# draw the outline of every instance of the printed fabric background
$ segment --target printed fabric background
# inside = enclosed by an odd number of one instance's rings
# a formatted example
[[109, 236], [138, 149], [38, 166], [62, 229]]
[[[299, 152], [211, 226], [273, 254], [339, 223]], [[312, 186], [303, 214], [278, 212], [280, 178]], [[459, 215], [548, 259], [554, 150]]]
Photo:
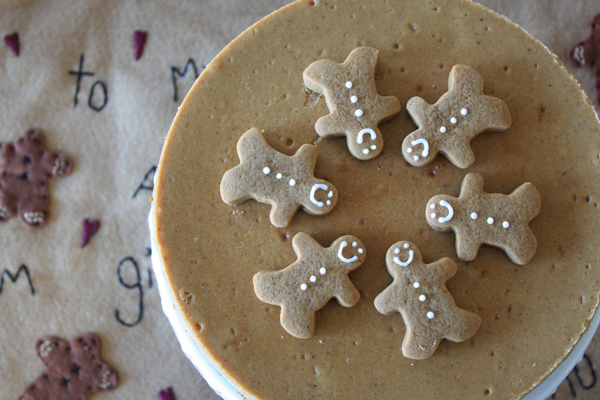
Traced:
[[[30, 229], [16, 216], [0, 224], [0, 399], [16, 399], [46, 368], [38, 358], [36, 343], [41, 338], [53, 336], [68, 342], [90, 332], [100, 339], [102, 360], [118, 372], [118, 386], [111, 388], [108, 373], [98, 379], [108, 390], [92, 395], [92, 399], [156, 399], [158, 392], [170, 387], [178, 400], [213, 400], [218, 399], [183, 354], [163, 313], [151, 269], [147, 217], [154, 173], [165, 135], [183, 98], [205, 65], [227, 44], [250, 25], [290, 1], [284, 0], [243, 0], [157, 2], [101, 0], [70, 1], [0, 0], [0, 92], [0, 142], [14, 142], [25, 132], [34, 127], [44, 131], [47, 149], [66, 154], [73, 162], [71, 174], [49, 180], [49, 216], [45, 227]], [[598, 0], [565, 1], [561, 0], [480, 0], [485, 5], [515, 21], [539, 39], [563, 60], [594, 102], [594, 70], [575, 67], [566, 59], [569, 47], [589, 35], [589, 20], [600, 11]], [[595, 366], [600, 365], [600, 338], [598, 334], [581, 362], [560, 387], [553, 399], [599, 399], [600, 391]], [[49, 346], [63, 346], [49, 340], [40, 342], [40, 357]], [[85, 230], [90, 242], [82, 248], [82, 235]], [[20, 174], [20, 184], [34, 178]], [[27, 218], [34, 223], [41, 216], [34, 213]], [[0, 196], [7, 196], [3, 185], [0, 181]], [[88, 349], [94, 338], [85, 336]], [[32, 169], [39, 161], [33, 157]]]

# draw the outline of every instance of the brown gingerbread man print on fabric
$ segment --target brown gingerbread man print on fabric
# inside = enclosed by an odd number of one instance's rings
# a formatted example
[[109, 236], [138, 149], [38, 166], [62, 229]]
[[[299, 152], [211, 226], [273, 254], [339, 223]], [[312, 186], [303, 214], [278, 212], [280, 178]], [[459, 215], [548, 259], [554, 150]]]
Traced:
[[383, 149], [384, 141], [377, 125], [397, 115], [401, 108], [400, 100], [393, 96], [382, 96], [378, 93], [375, 81], [375, 71], [379, 58], [379, 51], [373, 48], [361, 47], [352, 51], [345, 61], [341, 64], [330, 60], [320, 60], [313, 63], [304, 71], [304, 83], [308, 88], [325, 96], [326, 101], [330, 114], [318, 119], [315, 128], [318, 134], [324, 138], [346, 136], [348, 149], [353, 156], [361, 160], [368, 160], [377, 157]]
[[251, 198], [271, 205], [270, 221], [273, 225], [280, 228], [288, 226], [300, 207], [309, 214], [316, 215], [322, 215], [328, 213], [335, 207], [338, 197], [336, 188], [328, 182], [314, 177], [314, 170], [317, 160], [317, 150], [315, 146], [307, 144], [303, 145], [293, 156], [287, 156], [274, 150], [265, 140], [261, 133], [254, 127], [242, 135], [237, 144], [237, 149], [241, 164], [229, 170], [224, 175], [221, 183], [220, 190], [223, 201], [230, 205], [237, 205]]
[[375, 306], [380, 313], [387, 315], [397, 312], [401, 314], [406, 326], [406, 331], [402, 346], [402, 351], [405, 357], [413, 359], [424, 359], [432, 356], [443, 338], [457, 343], [464, 341], [471, 337], [478, 331], [481, 321], [480, 317], [458, 307], [445, 285], [446, 281], [456, 274], [457, 266], [450, 258], [444, 258], [430, 264], [425, 264], [419, 249], [412, 242], [400, 241], [389, 248], [386, 258], [387, 269], [394, 279], [392, 284], [376, 297]]
[[26, 131], [15, 143], [0, 143], [0, 223], [18, 214], [25, 225], [31, 228], [41, 227], [46, 223], [50, 207], [50, 197], [48, 185], [49, 178], [68, 175], [71, 171], [72, 162], [66, 155], [47, 150], [44, 134], [40, 130], [33, 129]]
[[577, 67], [586, 66], [594, 68], [596, 99], [598, 105], [600, 105], [600, 12], [593, 17], [593, 18], [590, 24], [590, 34], [588, 38], [582, 40], [571, 47], [568, 53], [568, 56], [572, 64]]
[[540, 194], [532, 183], [526, 183], [521, 185], [509, 195], [484, 192], [484, 181], [481, 175], [474, 173], [470, 173], [464, 178], [458, 198], [447, 195], [436, 195], [428, 203], [426, 211], [426, 220], [434, 230], [445, 232], [454, 231], [456, 236], [456, 248], [458, 257], [464, 261], [471, 261], [475, 259], [482, 244], [488, 244], [502, 249], [514, 263], [523, 265], [530, 261], [537, 249], [537, 240], [528, 223], [539, 214], [541, 205]]
[[475, 156], [470, 145], [471, 140], [480, 134], [488, 132], [499, 132], [507, 130], [511, 125], [511, 116], [507, 105], [501, 99], [483, 94], [483, 77], [473, 68], [463, 65], [456, 65], [452, 68], [449, 78], [449, 90], [432, 106], [420, 97], [414, 97], [409, 100], [406, 107], [413, 120], [419, 129], [411, 133], [404, 139], [402, 147], [403, 155], [407, 162], [416, 167], [423, 167], [431, 163], [439, 153], [443, 154], [455, 165], [460, 168], [467, 168], [475, 162]]
[[100, 358], [100, 341], [98, 337], [92, 334], [84, 334], [68, 342], [52, 337], [46, 337], [39, 340], [36, 345], [36, 350], [39, 358], [46, 367], [45, 371], [32, 382], [24, 391], [18, 400], [86, 400], [95, 392], [110, 390], [116, 387], [118, 378], [117, 372]]
[[315, 313], [335, 297], [340, 305], [347, 307], [353, 306], [360, 300], [360, 294], [349, 279], [348, 274], [361, 266], [365, 259], [366, 255], [365, 247], [360, 240], [353, 236], [348, 235], [338, 238], [329, 248], [323, 248], [309, 235], [305, 233], [299, 233], [292, 239], [293, 248], [298, 258], [294, 263], [282, 270], [274, 271], [264, 271], [257, 273], [254, 277], [254, 286], [255, 292], [261, 301], [281, 307], [280, 322], [284, 329], [293, 336], [305, 339], [312, 337], [316, 324]]

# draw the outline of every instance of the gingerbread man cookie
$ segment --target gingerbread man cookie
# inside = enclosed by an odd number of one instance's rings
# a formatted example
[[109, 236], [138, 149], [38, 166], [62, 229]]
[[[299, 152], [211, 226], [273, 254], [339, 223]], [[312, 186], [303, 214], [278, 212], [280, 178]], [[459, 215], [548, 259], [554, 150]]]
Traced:
[[328, 248], [323, 248], [309, 235], [305, 233], [298, 233], [293, 239], [293, 247], [298, 259], [294, 263], [282, 270], [276, 271], [264, 271], [257, 273], [254, 277], [254, 289], [259, 299], [264, 302], [281, 307], [280, 321], [284, 329], [293, 336], [306, 339], [312, 337], [316, 325], [315, 316], [316, 312], [325, 306], [331, 298], [335, 297], [340, 305], [350, 307], [356, 304], [360, 298], [360, 294], [349, 279], [348, 274], [361, 266], [366, 256], [365, 248], [361, 241], [355, 237], [347, 235], [339, 238]]
[[304, 72], [304, 83], [310, 89], [324, 95], [330, 114], [319, 119], [315, 127], [318, 134], [324, 138], [346, 136], [348, 149], [353, 156], [361, 160], [369, 160], [379, 155], [383, 149], [383, 137], [377, 125], [397, 115], [401, 108], [399, 100], [393, 96], [379, 96], [375, 82], [375, 69], [378, 62], [379, 52], [376, 48], [362, 47], [352, 51], [344, 63], [340, 64], [330, 60], [322, 60], [312, 63]]
[[72, 161], [64, 154], [47, 151], [44, 134], [40, 130], [33, 129], [26, 131], [15, 143], [0, 143], [0, 223], [18, 214], [25, 225], [31, 228], [42, 227], [47, 220], [50, 204], [50, 198], [48, 186], [48, 178], [68, 175], [72, 167]]
[[402, 149], [404, 158], [412, 165], [416, 167], [423, 167], [431, 163], [441, 151], [456, 167], [467, 168], [474, 163], [475, 157], [470, 145], [470, 141], [481, 133], [505, 131], [511, 126], [511, 117], [507, 105], [500, 99], [483, 94], [483, 78], [475, 69], [464, 65], [457, 65], [452, 68], [449, 78], [449, 90], [435, 104], [431, 105], [421, 98], [413, 97], [407, 104], [407, 108], [413, 120], [419, 129], [410, 134], [404, 139]]
[[463, 180], [459, 198], [446, 195], [439, 195], [432, 198], [428, 203], [426, 211], [427, 222], [435, 230], [445, 232], [452, 230], [456, 235], [456, 249], [459, 258], [464, 261], [471, 261], [476, 257], [480, 247], [483, 243], [502, 248], [514, 263], [524, 265], [534, 256], [537, 246], [537, 239], [527, 224], [540, 213], [541, 202], [539, 193], [532, 183], [526, 183], [520, 186], [509, 195], [484, 193], [484, 181], [481, 175], [474, 173], [469, 173]]
[[593, 67], [595, 76], [595, 87], [597, 99], [597, 104], [600, 105], [600, 13], [594, 16], [590, 24], [590, 36], [571, 47], [568, 54], [570, 60], [573, 65], [578, 67], [585, 66]]
[[444, 283], [455, 274], [458, 266], [449, 258], [444, 258], [430, 264], [425, 264], [418, 248], [411, 242], [399, 241], [388, 250], [386, 258], [387, 269], [394, 279], [393, 283], [376, 297], [375, 306], [380, 313], [387, 315], [397, 312], [401, 314], [406, 326], [406, 332], [402, 346], [402, 351], [405, 357], [413, 359], [425, 359], [432, 356], [443, 338], [457, 343], [464, 341], [471, 337], [478, 331], [481, 321], [480, 317], [457, 306]]
[[226, 172], [222, 180], [220, 189], [223, 201], [230, 205], [237, 205], [251, 198], [272, 205], [270, 216], [271, 223], [278, 227], [287, 227], [301, 205], [306, 212], [315, 215], [322, 215], [331, 211], [335, 206], [338, 197], [336, 188], [329, 182], [315, 178], [313, 174], [317, 159], [316, 146], [306, 144], [301, 147], [294, 156], [287, 156], [276, 151], [269, 146], [258, 129], [252, 128], [243, 135], [238, 142], [237, 148], [241, 164]]
[[36, 345], [37, 355], [47, 369], [31, 383], [20, 396], [19, 400], [76, 399], [81, 400], [88, 399], [94, 392], [110, 390], [117, 386], [117, 372], [111, 367], [100, 359], [100, 341], [98, 337], [92, 334], [85, 334], [67, 343], [54, 337], [47, 337], [39, 340]]

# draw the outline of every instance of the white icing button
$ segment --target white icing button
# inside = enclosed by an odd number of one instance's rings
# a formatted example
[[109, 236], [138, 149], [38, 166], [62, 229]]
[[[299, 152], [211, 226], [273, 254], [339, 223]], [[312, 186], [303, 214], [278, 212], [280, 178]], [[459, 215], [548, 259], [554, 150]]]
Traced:
[[452, 117], [450, 121], [452, 124], [456, 124], [457, 123], [457, 119], [454, 117]]
[[494, 219], [490, 217], [487, 219], [487, 223], [491, 225], [494, 223]]
[[357, 242], [353, 242], [352, 245], [352, 247], [357, 247]]
[[405, 243], [403, 247], [406, 249], [410, 248], [409, 247], [409, 244], [407, 243]]
[[345, 85], [348, 89], [352, 88], [353, 84], [351, 81], [347, 81]]
[[351, 98], [350, 99], [352, 103], [356, 103], [358, 100], [357, 96], [351, 96]]
[[478, 214], [475, 212], [474, 212], [470, 214], [471, 218], [471, 219], [476, 220], [478, 218]]
[[327, 268], [323, 267], [319, 269], [321, 270], [319, 271], [321, 275], [324, 275], [326, 273], [326, 269]]
[[375, 145], [371, 145], [371, 147], [369, 147], [373, 150], [376, 150], [377, 148], [377, 146]]
[[326, 203], [327, 205], [331, 205], [331, 201], [329, 200], [327, 200]]
[[280, 179], [284, 176], [280, 173], [278, 173], [276, 176], [277, 179]]
[[420, 295], [419, 298], [420, 301], [423, 302], [426, 300], [426, 296], [424, 295]]
[[435, 204], [431, 204], [430, 207], [430, 209], [434, 210], [436, 207], [436, 205]]
[[399, 254], [400, 253], [400, 249], [398, 248], [397, 247], [394, 251], [395, 254]]
[[359, 254], [362, 254], [364, 250], [361, 248], [359, 248], [358, 251]]
[[314, 275], [310, 277], [310, 281], [314, 283], [315, 281], [316, 283], [316, 278], [317, 280], [316, 275], [315, 277]]
[[447, 131], [446, 127], [442, 126], [440, 129], [440, 131], [441, 133], [445, 133]]
[[292, 186], [292, 187], [296, 185], [296, 181], [294, 179], [290, 179], [289, 181], [289, 185]]
[[420, 283], [419, 282], [415, 282], [413, 285], [414, 288], [418, 288], [420, 287]]
[[507, 227], [508, 229], [510, 225], [508, 221], [504, 221], [502, 225], [504, 229], [505, 228], [506, 229]]
[[427, 313], [427, 318], [432, 319], [435, 317], [434, 313], [430, 311], [430, 312]]
[[303, 291], [307, 290], [307, 285], [303, 283], [303, 285], [302, 283], [300, 287]]
[[435, 219], [437, 217], [436, 213], [431, 213], [430, 217], [433, 219]]
[[368, 155], [370, 151], [367, 149], [363, 149], [363, 154], [367, 155], [367, 153]]
[[419, 159], [419, 156], [415, 155], [414, 157], [413, 155], [413, 159], [416, 161], [420, 160]]
[[[411, 148], [409, 148], [405, 151], [407, 151], [407, 153], [412, 153], [413, 149]], [[599, 157], [600, 159], [600, 154]]]
[[358, 108], [355, 112], [355, 114], [358, 118], [359, 117], [363, 115], [363, 110], [359, 109]]
[[263, 170], [263, 172], [266, 176], [267, 175], [270, 173], [270, 169], [269, 167], [265, 167]]
[[466, 108], [462, 108], [460, 112], [461, 112], [461, 115], [466, 116], [468, 114], [468, 110]]

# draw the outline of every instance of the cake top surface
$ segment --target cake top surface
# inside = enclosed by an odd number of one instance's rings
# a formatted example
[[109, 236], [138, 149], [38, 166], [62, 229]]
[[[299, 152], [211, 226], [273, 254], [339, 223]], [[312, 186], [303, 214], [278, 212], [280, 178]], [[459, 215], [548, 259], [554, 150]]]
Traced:
[[[203, 348], [244, 393], [254, 398], [364, 398], [434, 398], [442, 394], [448, 398], [510, 398], [523, 396], [565, 358], [580, 337], [598, 304], [600, 254], [597, 249], [598, 177], [600, 125], [585, 95], [557, 59], [540, 43], [506, 19], [468, 1], [439, 2], [403, 1], [369, 2], [299, 1], [269, 16], [242, 34], [209, 64], [186, 99], [169, 134], [161, 160], [155, 196], [158, 218], [158, 241], [173, 291], [181, 296], [179, 304]], [[385, 263], [386, 250], [401, 239], [418, 245], [426, 264], [447, 256], [457, 262], [457, 274], [446, 283], [458, 306], [482, 317], [481, 329], [466, 343], [442, 342], [434, 356], [420, 362], [403, 357], [400, 349], [406, 328], [400, 315], [383, 316], [374, 308], [374, 298], [392, 282]], [[301, 231], [309, 234], [325, 247], [342, 235], [354, 235], [363, 242], [368, 254], [362, 267], [348, 275], [362, 296], [353, 308], [343, 308], [331, 301], [316, 315], [319, 322], [312, 338], [304, 340], [288, 335], [279, 323], [279, 308], [262, 303], [253, 292], [252, 278], [258, 271], [282, 269], [296, 261], [291, 239]], [[508, 194], [525, 182], [532, 182], [541, 194], [541, 211], [530, 225], [538, 240], [537, 254], [524, 266], [513, 264], [501, 250], [484, 246], [472, 262], [461, 262], [456, 255], [454, 234], [432, 231], [423, 214], [429, 200], [442, 193], [458, 197], [464, 176], [472, 171], [484, 176], [486, 192]], [[300, 211], [286, 228], [275, 228], [269, 221], [270, 205], [250, 201], [234, 207], [222, 202], [218, 187], [225, 172], [240, 163], [236, 149], [237, 140], [252, 127], [258, 127], [271, 148], [291, 156], [304, 144], [315, 144], [319, 155], [314, 175], [335, 185], [339, 195], [335, 208], [327, 215], [315, 216]], [[417, 95], [432, 105], [447, 91], [450, 71], [457, 63], [472, 67], [484, 78], [484, 94], [503, 99], [510, 111], [513, 125], [505, 132], [484, 134], [470, 142], [477, 159], [469, 169], [459, 169], [441, 155], [425, 168], [411, 167], [402, 156], [402, 140], [417, 128], [404, 108], [409, 99]], [[363, 162], [351, 156], [343, 139], [320, 139], [315, 131], [316, 120], [329, 113], [325, 100], [304, 87], [303, 72], [315, 60], [328, 59], [341, 63], [358, 46], [378, 48], [380, 55], [375, 77], [379, 95], [399, 97], [403, 109], [397, 117], [379, 126], [386, 144], [381, 155]]]

